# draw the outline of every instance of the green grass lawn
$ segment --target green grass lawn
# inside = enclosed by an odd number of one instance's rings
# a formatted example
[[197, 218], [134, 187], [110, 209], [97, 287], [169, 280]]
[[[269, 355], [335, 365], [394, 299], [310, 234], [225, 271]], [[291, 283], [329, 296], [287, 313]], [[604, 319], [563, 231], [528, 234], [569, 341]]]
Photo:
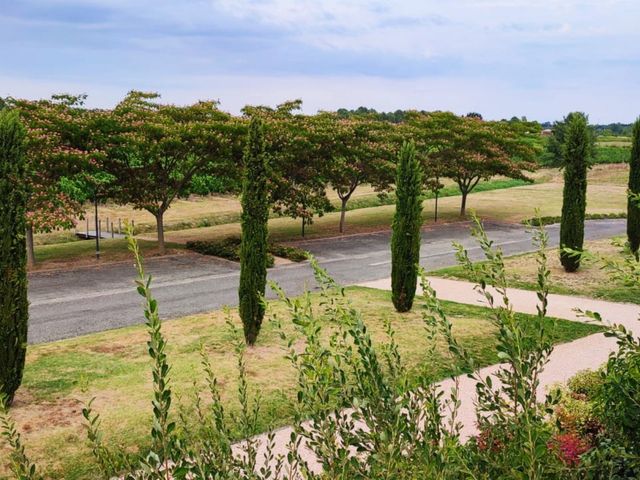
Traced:
[[[65, 268], [88, 265], [97, 265], [110, 262], [130, 260], [131, 256], [125, 239], [101, 239], [100, 244], [100, 261], [96, 260], [95, 254], [96, 250], [95, 240], [87, 240], [48, 244], [35, 246], [36, 260], [35, 270], [55, 268]], [[145, 257], [151, 257], [159, 255], [156, 242], [148, 240], [139, 240], [141, 250]], [[179, 243], [166, 242], [167, 254], [178, 253], [184, 250], [185, 246]]]
[[[178, 199], [173, 202], [170, 209], [166, 212], [164, 222], [166, 231], [172, 231], [220, 225], [240, 222], [241, 208], [238, 197], [231, 195], [212, 195], [203, 197], [195, 197], [188, 199]], [[117, 229], [118, 219], [134, 221], [137, 233], [147, 233], [156, 231], [155, 217], [145, 210], [137, 210], [128, 205], [116, 205], [108, 204], [100, 207], [100, 217], [104, 220], [108, 219], [115, 224]], [[353, 194], [347, 205], [347, 209], [351, 210], [392, 204], [395, 200], [393, 194], [381, 197], [371, 186], [365, 184], [358, 187]], [[524, 184], [522, 180], [501, 178], [480, 181], [475, 191], [483, 191], [507, 188]], [[440, 193], [440, 197], [455, 196], [460, 195], [458, 186], [451, 180], [445, 178], [442, 182], [444, 186]], [[341, 203], [334, 189], [327, 189], [327, 196], [334, 210], [339, 210]], [[37, 241], [41, 236], [44, 240], [40, 243], [52, 243], [58, 237], [54, 234], [35, 235]], [[86, 213], [90, 220], [94, 218], [92, 207]], [[84, 231], [86, 223], [80, 222], [77, 229]], [[276, 214], [272, 214], [272, 218], [276, 218]]]
[[[611, 279], [608, 273], [599, 265], [592, 262], [583, 262], [579, 270], [573, 273], [566, 273], [559, 262], [558, 249], [549, 249], [548, 253], [549, 267], [551, 274], [549, 280], [550, 292], [559, 294], [583, 296], [606, 300], [640, 304], [640, 288], [625, 285], [621, 282]], [[509, 257], [505, 259], [505, 263], [508, 279], [512, 287], [532, 290], [536, 288], [537, 275], [535, 257], [534, 253]], [[621, 248], [612, 244], [612, 239], [585, 242], [585, 249], [593, 253], [609, 258], [621, 258]], [[444, 277], [471, 280], [469, 274], [461, 267], [456, 266], [437, 270], [429, 274]]]
[[[81, 417], [82, 404], [93, 397], [96, 411], [100, 412], [106, 439], [130, 450], [145, 449], [151, 418], [151, 402], [150, 361], [146, 352], [146, 332], [142, 325], [29, 347], [24, 381], [11, 412], [24, 436], [29, 455], [46, 469], [46, 478], [76, 479], [95, 478]], [[194, 384], [201, 388], [204, 380], [200, 368], [199, 348], [203, 345], [221, 385], [223, 401], [230, 411], [238, 408], [235, 392], [237, 387], [236, 362], [233, 353], [232, 336], [225, 323], [228, 318], [239, 324], [236, 312], [217, 311], [167, 322], [162, 326], [168, 340], [168, 357], [171, 364], [171, 386], [176, 399], [175, 405], [192, 405]], [[384, 320], [390, 319], [410, 376], [426, 369], [440, 379], [451, 373], [452, 367], [444, 342], [439, 341], [435, 358], [425, 358], [427, 340], [420, 311], [421, 301], [417, 301], [413, 312], [399, 314], [394, 311], [388, 291], [351, 287], [346, 290], [351, 303], [361, 311], [375, 342], [385, 341]], [[246, 358], [252, 395], [259, 391], [263, 399], [261, 424], [264, 429], [288, 423], [291, 419], [291, 399], [295, 392], [295, 372], [284, 357], [285, 351], [273, 322], [266, 322], [256, 346], [248, 350]], [[444, 302], [444, 307], [462, 344], [474, 355], [481, 366], [498, 362], [493, 327], [487, 317], [487, 308]], [[597, 327], [581, 323], [558, 320], [554, 331], [555, 342], [566, 342], [598, 331]], [[288, 318], [282, 302], [272, 302], [269, 312], [284, 320]], [[283, 329], [291, 335], [294, 331], [292, 325], [283, 322]], [[319, 296], [313, 294], [314, 308], [319, 308]], [[523, 322], [530, 316], [517, 315]]]

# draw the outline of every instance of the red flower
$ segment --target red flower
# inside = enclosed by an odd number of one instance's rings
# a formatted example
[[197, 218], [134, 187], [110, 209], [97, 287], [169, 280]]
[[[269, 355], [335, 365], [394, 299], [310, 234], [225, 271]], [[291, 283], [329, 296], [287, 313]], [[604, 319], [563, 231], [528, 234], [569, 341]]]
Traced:
[[580, 462], [580, 456], [591, 448], [587, 442], [575, 433], [571, 432], [569, 433], [557, 434], [548, 442], [548, 448], [556, 453], [565, 465], [573, 467], [578, 465]]

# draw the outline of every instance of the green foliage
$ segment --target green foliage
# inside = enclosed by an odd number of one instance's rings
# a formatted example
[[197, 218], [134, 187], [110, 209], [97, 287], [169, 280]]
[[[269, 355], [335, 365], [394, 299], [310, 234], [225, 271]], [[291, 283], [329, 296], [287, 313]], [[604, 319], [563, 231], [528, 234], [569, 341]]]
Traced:
[[276, 214], [302, 219], [302, 237], [306, 225], [311, 225], [314, 215], [321, 216], [332, 208], [326, 194], [327, 182], [325, 175], [327, 163], [331, 161], [334, 150], [331, 145], [332, 141], [332, 133], [320, 116], [308, 116], [297, 112], [302, 106], [301, 100], [285, 102], [274, 109], [267, 107], [245, 107], [242, 112], [248, 116], [261, 118], [264, 123], [264, 132], [265, 152], [268, 157], [269, 194], [269, 203]]
[[[534, 226], [549, 225], [553, 224], [560, 223], [562, 219], [562, 216], [543, 216], [541, 217], [535, 217], [528, 219], [523, 220], [522, 224]], [[596, 213], [589, 213], [585, 214], [585, 220], [619, 219], [623, 218], [627, 218], [627, 214], [623, 212], [617, 213], [610, 213], [606, 214]]]
[[240, 239], [236, 237], [231, 237], [218, 241], [188, 241], [186, 244], [186, 248], [201, 254], [214, 256], [237, 262], [240, 262]]
[[601, 146], [596, 144], [595, 149], [595, 155], [593, 159], [593, 164], [610, 164], [627, 163], [629, 160], [630, 149], [626, 147], [612, 146]]
[[327, 181], [336, 192], [341, 202], [340, 232], [344, 233], [345, 219], [345, 214], [348, 209], [347, 204], [357, 187], [362, 183], [366, 181], [379, 192], [385, 192], [390, 189], [394, 179], [394, 161], [395, 142], [389, 140], [390, 127], [386, 123], [369, 119], [347, 120], [340, 119], [337, 115], [323, 112], [317, 116], [318, 126], [317, 131], [323, 131], [327, 148], [332, 152], [324, 166], [324, 173]]
[[[240, 238], [234, 237], [229, 237], [219, 241], [190, 241], [186, 243], [186, 248], [201, 254], [215, 256], [236, 262], [240, 262], [240, 252], [241, 242]], [[306, 252], [302, 250], [275, 244], [269, 243], [266, 263], [268, 268], [274, 267], [274, 255], [290, 259], [294, 261], [301, 261], [306, 259]]]
[[627, 440], [630, 446], [635, 446], [636, 453], [640, 455], [640, 432], [638, 428], [640, 424], [640, 349], [637, 342], [632, 348], [623, 348], [609, 359], [603, 377], [602, 386], [596, 401], [606, 424], [614, 431]]
[[25, 142], [25, 157], [26, 167], [25, 180], [29, 193], [27, 204], [27, 226], [35, 232], [48, 232], [60, 228], [72, 228], [75, 224], [75, 220], [83, 211], [81, 203], [65, 191], [66, 184], [63, 179], [80, 175], [91, 168], [91, 163], [100, 152], [98, 148], [89, 141], [90, 135], [88, 111], [82, 108], [85, 96], [55, 95], [51, 99], [32, 101], [11, 99], [9, 103], [10, 108], [17, 110], [27, 131]]
[[238, 183], [235, 178], [230, 178], [205, 174], [197, 174], [194, 175], [188, 188], [188, 193], [198, 195], [205, 196], [214, 193], [221, 193], [234, 192], [240, 190]]
[[601, 389], [603, 381], [602, 380], [602, 372], [589, 370], [586, 370], [579, 372], [570, 379], [567, 385], [569, 389], [572, 393], [585, 396], [590, 399], [593, 399]]
[[136, 208], [149, 211], [156, 219], [159, 249], [164, 253], [164, 214], [176, 198], [190, 194], [195, 175], [202, 175], [196, 179], [200, 188], [212, 187], [211, 180], [202, 176], [219, 176], [223, 178], [217, 185], [232, 188], [235, 176], [240, 170], [236, 165], [243, 126], [240, 122], [218, 108], [216, 102], [202, 101], [186, 106], [179, 106], [158, 103], [159, 94], [133, 91], [112, 111], [104, 112], [100, 130], [104, 135], [103, 143], [106, 154], [102, 160], [104, 170], [117, 178], [117, 190], [112, 194], [119, 203], [130, 203]]
[[637, 199], [632, 196], [640, 194], [640, 117], [635, 123], [633, 127], [633, 144], [629, 161], [630, 169], [628, 187], [630, 195], [628, 201], [627, 234], [630, 248], [636, 255], [640, 248], [640, 206]]
[[37, 473], [36, 465], [32, 463], [26, 453], [20, 434], [16, 428], [15, 423], [9, 414], [6, 402], [6, 397], [0, 393], [0, 435], [5, 438], [10, 449], [9, 460], [10, 469], [16, 480], [41, 480], [42, 477]]
[[267, 162], [265, 153], [263, 123], [259, 118], [252, 118], [249, 130], [249, 135], [245, 152], [244, 163], [245, 173], [243, 183], [242, 206], [240, 261], [239, 311], [244, 327], [244, 333], [247, 344], [253, 345], [257, 338], [265, 312], [263, 298], [265, 293], [267, 270], [268, 221], [269, 211], [267, 180]]
[[305, 250], [295, 247], [274, 243], [269, 243], [268, 250], [271, 255], [283, 258], [290, 260], [294, 262], [301, 262], [307, 260], [309, 257], [309, 253]]
[[560, 231], [560, 258], [563, 266], [567, 272], [574, 272], [580, 267], [580, 257], [569, 253], [563, 249], [568, 248], [578, 252], [582, 250], [584, 239], [584, 225], [586, 206], [587, 172], [592, 154], [592, 135], [589, 129], [587, 117], [583, 113], [576, 112], [570, 114], [566, 117], [563, 131], [562, 146], [564, 174], [564, 181], [562, 215]]
[[0, 113], [0, 306], [0, 396], [5, 397], [7, 405], [12, 402], [15, 392], [21, 384], [25, 362], [28, 324], [28, 312], [25, 233], [26, 229], [26, 213], [28, 194], [26, 190], [26, 171], [24, 150], [25, 130], [19, 119], [18, 112], [4, 109]]
[[467, 197], [478, 185], [481, 180], [487, 180], [496, 175], [502, 175], [513, 179], [528, 180], [523, 170], [534, 170], [537, 146], [533, 140], [538, 138], [539, 125], [526, 122], [506, 122], [484, 121], [476, 117], [461, 117], [449, 112], [434, 112], [427, 115], [412, 111], [402, 129], [404, 135], [415, 140], [425, 176], [425, 184], [432, 190], [437, 189], [438, 179], [445, 177], [453, 179], [458, 186], [461, 194], [461, 215], [465, 215]]
[[400, 151], [398, 160], [396, 186], [396, 210], [392, 226], [391, 250], [392, 256], [392, 300], [397, 311], [402, 312], [409, 311], [412, 307], [416, 289], [420, 255], [422, 216], [422, 174], [421, 167], [415, 153], [415, 147], [413, 143], [405, 143]]

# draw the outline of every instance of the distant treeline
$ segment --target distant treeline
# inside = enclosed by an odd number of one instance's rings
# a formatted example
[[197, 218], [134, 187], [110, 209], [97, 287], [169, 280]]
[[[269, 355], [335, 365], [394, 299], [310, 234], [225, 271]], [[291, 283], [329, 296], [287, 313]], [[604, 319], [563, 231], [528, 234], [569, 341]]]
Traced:
[[[336, 113], [342, 118], [360, 117], [367, 116], [379, 120], [388, 121], [392, 123], [400, 123], [404, 121], [408, 112], [413, 110], [403, 110], [399, 109], [392, 112], [377, 111], [377, 109], [361, 106], [356, 109], [339, 108]], [[631, 135], [632, 124], [617, 123], [607, 124], [594, 124], [589, 126], [599, 135], [606, 135], [627, 136]], [[516, 122], [521, 121], [528, 121], [526, 117], [518, 117], [514, 116], [509, 119], [502, 119], [502, 121]], [[546, 129], [553, 128], [555, 122], [547, 121], [540, 123], [541, 128]], [[466, 116], [482, 118], [481, 114], [475, 112], [471, 112]], [[421, 109], [420, 113], [428, 113]]]

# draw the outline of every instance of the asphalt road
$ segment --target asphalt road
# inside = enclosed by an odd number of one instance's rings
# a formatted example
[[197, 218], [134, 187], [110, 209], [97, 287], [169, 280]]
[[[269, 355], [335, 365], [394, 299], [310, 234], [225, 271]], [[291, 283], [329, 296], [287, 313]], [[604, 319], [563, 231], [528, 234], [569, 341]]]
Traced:
[[[135, 291], [134, 282], [135, 271], [132, 263], [121, 263], [96, 267], [46, 273], [33, 273], [29, 278], [30, 322], [29, 343], [41, 343], [145, 322], [141, 307], [141, 299]], [[146, 270], [153, 275], [152, 289], [159, 302], [162, 318], [168, 319], [217, 309], [224, 305], [237, 304], [238, 265], [228, 261], [192, 254], [186, 254], [148, 260]], [[345, 285], [390, 277], [390, 232], [373, 233], [307, 241], [296, 244], [314, 253], [321, 265], [339, 282]], [[478, 259], [482, 256], [476, 241], [471, 237], [468, 223], [456, 223], [424, 228], [420, 262], [427, 270], [455, 265], [452, 242], [459, 242], [467, 248], [472, 258]], [[485, 223], [485, 228], [490, 239], [508, 255], [532, 251], [531, 236], [523, 226], [492, 223]], [[301, 264], [283, 265], [269, 270], [269, 279], [278, 282], [288, 294], [295, 295], [314, 287], [313, 273], [307, 261]], [[625, 220], [586, 221], [586, 239], [606, 238], [625, 233]], [[547, 226], [551, 247], [558, 244], [559, 225]]]

